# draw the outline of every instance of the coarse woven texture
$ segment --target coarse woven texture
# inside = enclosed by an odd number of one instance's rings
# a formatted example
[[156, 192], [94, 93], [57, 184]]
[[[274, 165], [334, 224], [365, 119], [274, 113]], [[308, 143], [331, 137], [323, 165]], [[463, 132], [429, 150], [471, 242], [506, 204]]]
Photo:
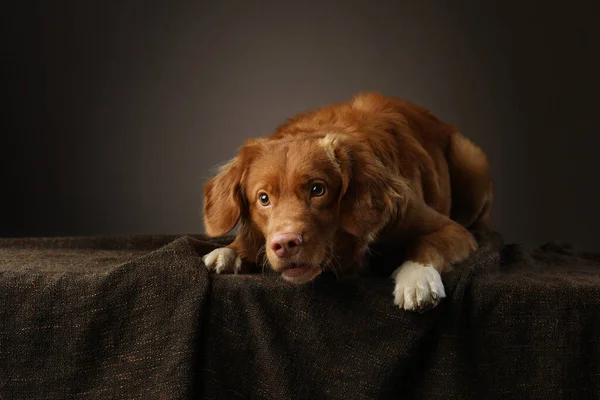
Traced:
[[504, 244], [498, 234], [480, 236], [481, 248], [472, 258], [443, 276], [448, 297], [436, 308], [422, 315], [401, 311], [392, 302], [393, 281], [376, 276], [339, 279], [325, 274], [306, 286], [292, 286], [274, 274], [218, 275], [208, 274], [199, 256], [228, 242], [231, 238], [209, 239], [199, 235], [83, 238], [0, 239], [0, 399], [365, 399], [415, 398], [420, 399], [575, 399], [600, 398], [600, 255], [582, 254], [568, 246], [554, 243], [531, 249]]

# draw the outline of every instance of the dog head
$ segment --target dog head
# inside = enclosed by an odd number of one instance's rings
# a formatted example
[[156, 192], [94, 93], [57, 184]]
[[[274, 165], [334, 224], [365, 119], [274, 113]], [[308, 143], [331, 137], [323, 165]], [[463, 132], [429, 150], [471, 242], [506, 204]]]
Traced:
[[[257, 232], [269, 264], [287, 280], [296, 283], [304, 283], [312, 280], [326, 267], [342, 273], [349, 264], [358, 261], [347, 259], [359, 257], [386, 222], [397, 215], [406, 189], [406, 184], [381, 163], [364, 144], [350, 137], [331, 133], [303, 135], [272, 139], [261, 139], [248, 142], [240, 150], [238, 155], [221, 169], [220, 173], [205, 184], [204, 219], [207, 233], [213, 237], [229, 233], [239, 222], [243, 228], [238, 234]], [[347, 249], [350, 242], [353, 248]]]

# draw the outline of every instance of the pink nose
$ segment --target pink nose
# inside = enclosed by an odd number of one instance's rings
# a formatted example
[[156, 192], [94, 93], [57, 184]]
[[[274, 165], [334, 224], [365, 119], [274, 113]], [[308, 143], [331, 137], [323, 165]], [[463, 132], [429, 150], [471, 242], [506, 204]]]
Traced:
[[292, 256], [298, 252], [302, 243], [302, 236], [296, 233], [290, 232], [275, 235], [272, 239], [270, 244], [273, 251], [279, 258], [284, 258]]

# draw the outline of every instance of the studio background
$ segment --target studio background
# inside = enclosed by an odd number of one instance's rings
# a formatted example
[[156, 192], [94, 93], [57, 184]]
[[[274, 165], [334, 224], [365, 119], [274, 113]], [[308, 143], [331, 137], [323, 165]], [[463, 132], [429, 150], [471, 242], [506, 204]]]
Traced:
[[600, 214], [598, 114], [599, 29], [592, 0], [549, 3], [492, 1], [476, 2], [357, 1], [348, 2], [264, 1], [103, 2], [70, 0], [59, 2], [15, 2], [2, 8], [2, 97], [1, 194], [0, 237], [129, 234], [202, 233], [202, 186], [218, 164], [232, 157], [245, 138], [270, 134], [277, 124], [301, 111], [347, 99], [361, 91], [374, 90], [408, 99], [428, 108], [440, 118], [455, 125], [487, 152], [492, 166], [496, 194], [493, 216], [494, 226], [508, 241], [536, 245], [552, 239], [569, 241], [584, 249], [600, 250]]

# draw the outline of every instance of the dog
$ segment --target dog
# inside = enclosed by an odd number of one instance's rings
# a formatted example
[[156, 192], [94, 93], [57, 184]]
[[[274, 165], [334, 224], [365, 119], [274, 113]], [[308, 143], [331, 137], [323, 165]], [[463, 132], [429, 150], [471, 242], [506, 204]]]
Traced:
[[204, 185], [203, 216], [208, 236], [221, 236], [238, 227], [236, 237], [230, 245], [213, 251], [203, 257], [206, 267], [218, 273], [248, 271], [246, 265], [269, 265], [287, 281], [297, 284], [309, 283], [326, 269], [339, 274], [348, 274], [360, 271], [371, 246], [382, 243], [403, 251], [405, 257], [392, 274], [394, 303], [403, 310], [423, 312], [436, 306], [446, 295], [440, 273], [451, 270], [453, 265], [464, 261], [479, 248], [472, 229], [491, 229], [490, 211], [493, 199], [493, 189], [488, 161], [484, 152], [451, 125], [443, 122], [426, 109], [396, 97], [388, 97], [376, 92], [360, 93], [350, 101], [320, 108], [300, 114], [277, 127], [272, 136], [248, 140], [240, 149], [237, 156], [221, 167], [217, 175]]

